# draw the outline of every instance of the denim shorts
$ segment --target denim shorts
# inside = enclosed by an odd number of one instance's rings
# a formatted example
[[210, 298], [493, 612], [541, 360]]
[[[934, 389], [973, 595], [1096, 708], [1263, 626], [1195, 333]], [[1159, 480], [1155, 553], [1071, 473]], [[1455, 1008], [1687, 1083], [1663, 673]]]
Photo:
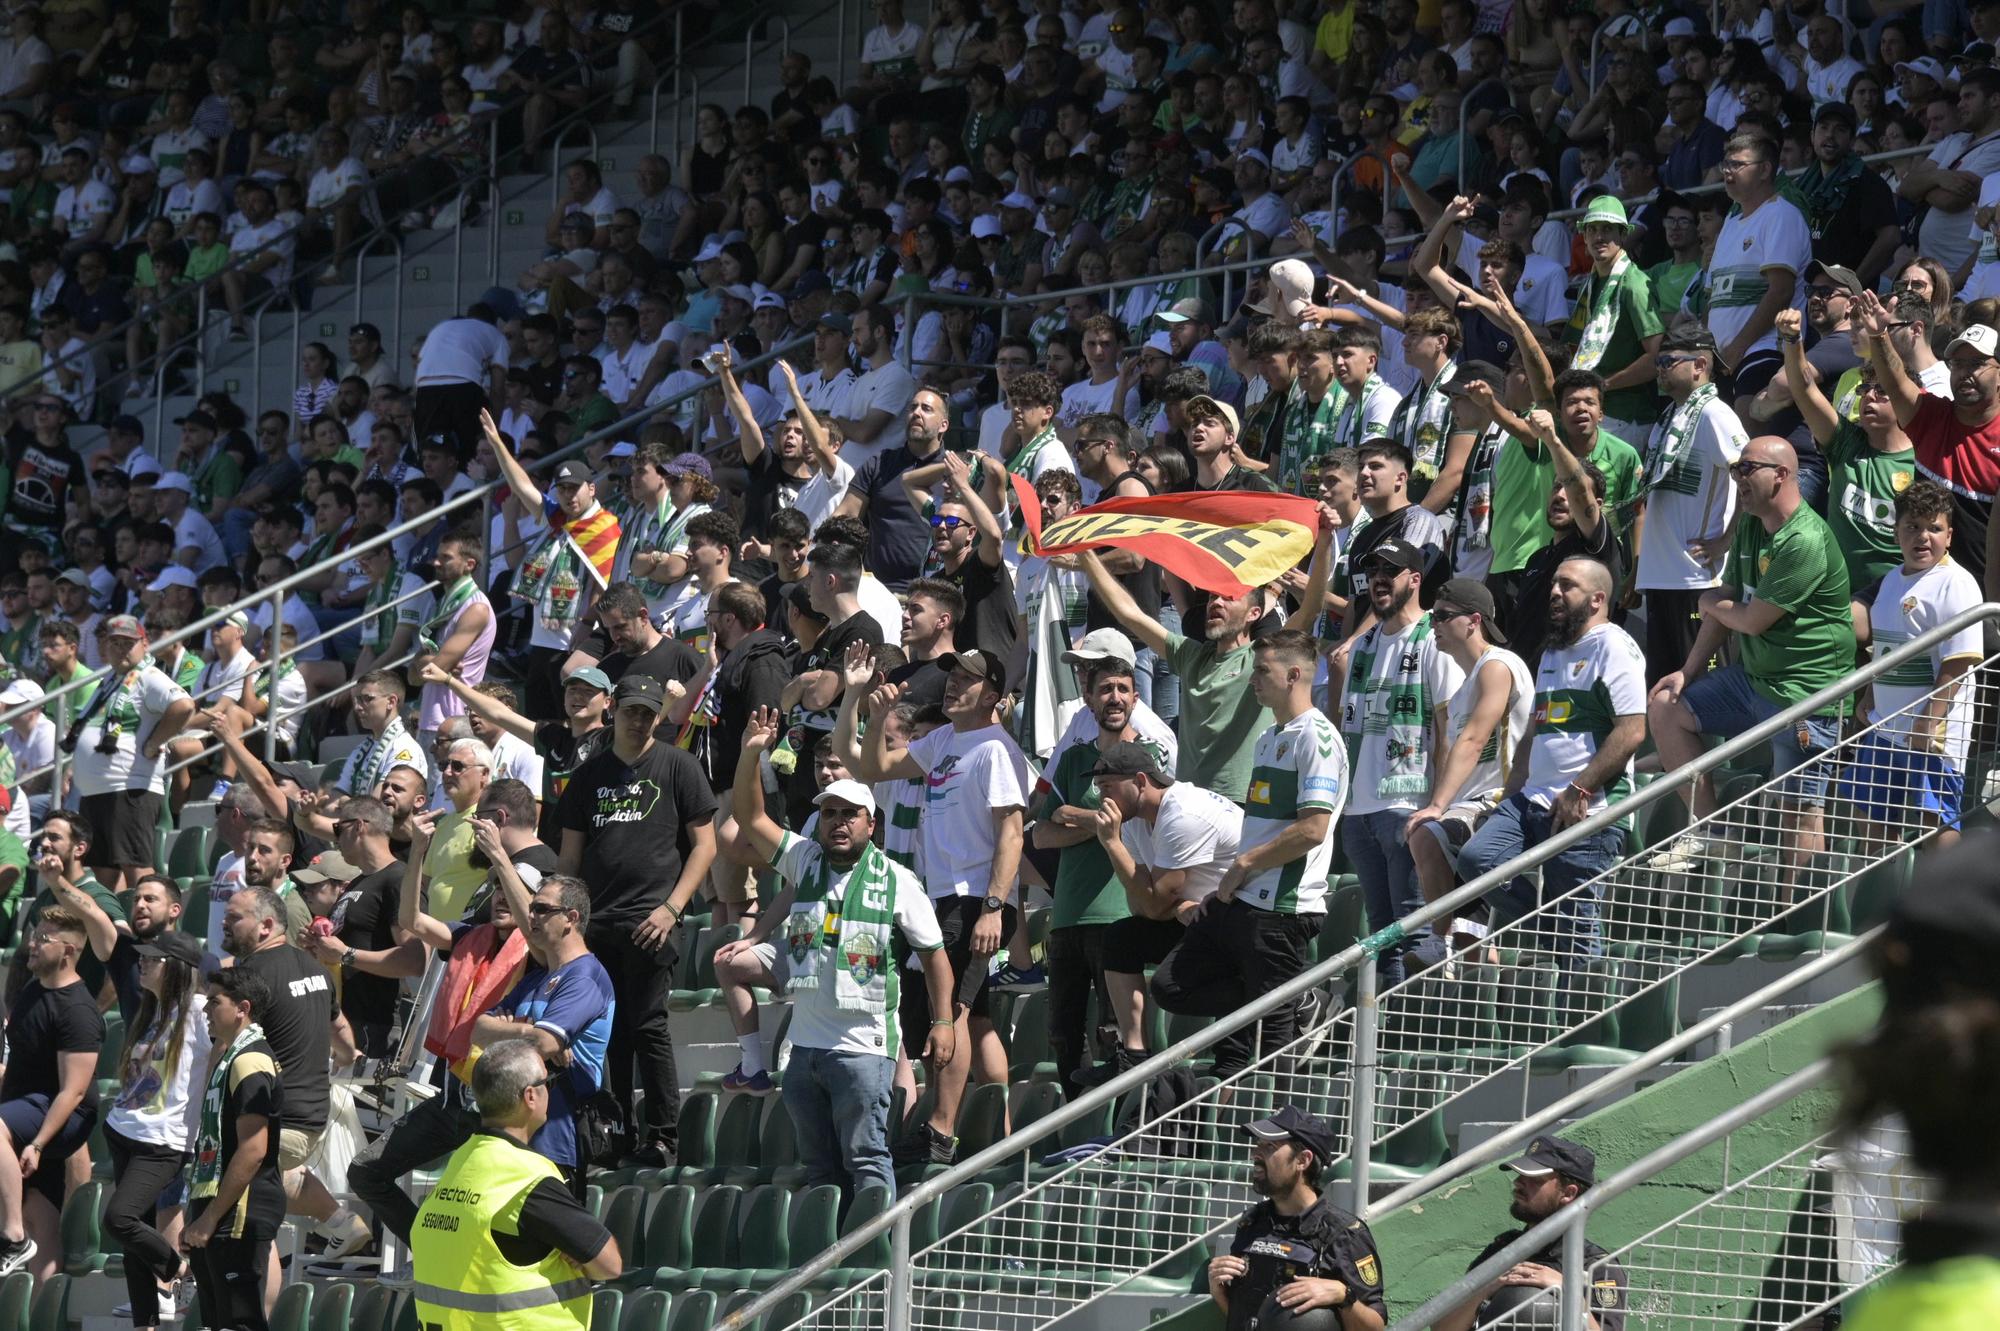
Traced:
[[[1682, 701], [1695, 718], [1704, 734], [1733, 739], [1785, 710], [1756, 691], [1742, 666], [1733, 664], [1709, 672], [1683, 690]], [[1806, 763], [1809, 757], [1821, 757], [1838, 743], [1840, 727], [1837, 719], [1828, 715], [1807, 718], [1771, 736], [1775, 777], [1781, 777]], [[1807, 772], [1778, 784], [1777, 791], [1785, 799], [1815, 808], [1824, 804], [1831, 762], [1823, 760], [1814, 762]]]
[[1964, 774], [1942, 755], [1913, 751], [1872, 734], [1867, 737], [1839, 784], [1843, 797], [1854, 803], [1865, 818], [1899, 831], [1907, 830], [1912, 809], [1934, 816], [1942, 828], [1957, 828], [1962, 812]]

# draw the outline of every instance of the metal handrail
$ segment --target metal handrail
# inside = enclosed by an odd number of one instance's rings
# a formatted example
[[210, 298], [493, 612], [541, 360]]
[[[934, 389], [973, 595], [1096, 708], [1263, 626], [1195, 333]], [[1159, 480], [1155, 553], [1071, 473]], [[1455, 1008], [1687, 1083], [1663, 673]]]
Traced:
[[[692, 86], [693, 97], [682, 96], [682, 75], [687, 62], [684, 55], [675, 61], [674, 67], [657, 74], [650, 92], [651, 108], [648, 152], [660, 152], [661, 92], [670, 80], [674, 86], [671, 116], [673, 167], [678, 171], [682, 111], [697, 111], [699, 106], [701, 80], [699, 74], [691, 70], [684, 70]], [[745, 83], [744, 102], [750, 103], [754, 36], [757, 24], [771, 18], [778, 18], [785, 26], [784, 45], [789, 52], [792, 33], [790, 16], [780, 13], [774, 4], [751, 13], [744, 35], [745, 51], [743, 59]], [[847, 45], [844, 34], [848, 0], [834, 0], [797, 20], [801, 25], [815, 22], [829, 13], [838, 11], [836, 48], [840, 53], [840, 66], [843, 73]], [[725, 73], [734, 66], [726, 66], [712, 75]], [[844, 84], [844, 78], [835, 77], [836, 87]]]
[[1692, 1131], [1660, 1147], [1584, 1192], [1579, 1198], [1529, 1229], [1393, 1324], [1392, 1331], [1418, 1331], [1462, 1303], [1514, 1265], [1560, 1240], [1563, 1246], [1562, 1328], [1573, 1331], [1586, 1327], [1584, 1299], [1590, 1284], [1581, 1277], [1587, 1265], [1583, 1243], [1590, 1218], [1604, 1205], [1742, 1127], [1828, 1083], [1834, 1068], [1830, 1059], [1822, 1058], [1777, 1082]]
[[[1025, 1128], [918, 1185], [874, 1218], [858, 1227], [720, 1323], [720, 1331], [737, 1331], [888, 1230], [892, 1246], [888, 1299], [889, 1331], [904, 1331], [911, 1290], [910, 1225], [919, 1209], [953, 1188], [1056, 1137], [1073, 1122], [1092, 1116], [1221, 1040], [1253, 1027], [1269, 1014], [1291, 1008], [1306, 993], [1355, 972], [1356, 1064], [1367, 1065], [1376, 1035], [1376, 957], [1434, 921], [1448, 918], [1524, 872], [1603, 830], [1617, 826], [1636, 811], [1693, 785], [1697, 779], [1758, 748], [1774, 735], [1851, 696], [1856, 688], [1925, 653], [1936, 643], [1973, 626], [2000, 619], [2000, 603], [1988, 603], [1967, 610], [1741, 734], [1711, 748], [1694, 761], [1649, 783], [1618, 802], [1558, 831], [1524, 855], [1470, 881], [1245, 1004], [1233, 1013], [1137, 1064]], [[1365, 1161], [1372, 1142], [1370, 1097], [1357, 1094], [1350, 1175], [1360, 1188], [1366, 1187]]]
[[599, 155], [599, 145], [596, 126], [587, 120], [573, 121], [561, 127], [551, 146], [551, 159], [554, 165], [550, 173], [550, 206], [552, 210], [562, 207], [561, 195], [565, 173], [565, 164], [562, 156], [565, 143], [571, 130], [582, 129], [586, 133], [589, 143], [589, 158], [594, 161]]
[[[322, 561], [290, 575], [248, 597], [207, 614], [149, 644], [152, 649], [201, 638], [202, 634], [246, 604], [262, 599], [269, 599], [275, 608], [274, 625], [282, 625], [282, 595], [298, 591], [308, 581], [348, 560], [400, 537], [428, 531], [456, 511], [485, 511], [484, 504], [506, 485], [504, 479], [495, 479], [461, 493], [423, 516], [397, 524]], [[586, 435], [574, 439], [566, 447], [524, 464], [532, 471], [545, 470], [598, 444], [614, 442], [638, 425], [709, 389], [716, 380], [710, 379], [643, 407]], [[39, 708], [50, 699], [63, 698], [121, 672], [107, 665], [46, 692], [42, 700], [0, 710], [0, 725]], [[787, 341], [744, 363], [741, 368], [755, 368], [811, 344], [810, 335]]]

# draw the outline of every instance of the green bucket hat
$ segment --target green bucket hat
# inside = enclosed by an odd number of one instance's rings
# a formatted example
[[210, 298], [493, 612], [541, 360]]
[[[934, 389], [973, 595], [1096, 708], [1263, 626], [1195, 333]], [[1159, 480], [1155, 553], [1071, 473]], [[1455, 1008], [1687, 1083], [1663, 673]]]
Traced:
[[1630, 230], [1630, 222], [1623, 203], [1617, 197], [1607, 194], [1601, 194], [1591, 200], [1578, 224], [1579, 230], [1594, 223], [1617, 225], [1622, 230]]

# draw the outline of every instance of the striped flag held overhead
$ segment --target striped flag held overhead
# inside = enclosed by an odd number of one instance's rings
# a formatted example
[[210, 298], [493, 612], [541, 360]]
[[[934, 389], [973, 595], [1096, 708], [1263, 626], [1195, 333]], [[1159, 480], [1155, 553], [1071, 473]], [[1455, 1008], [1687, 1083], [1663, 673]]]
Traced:
[[600, 505], [583, 516], [565, 523], [562, 531], [582, 557], [598, 586], [602, 588], [608, 585], [622, 531], [617, 516], [608, 509]]

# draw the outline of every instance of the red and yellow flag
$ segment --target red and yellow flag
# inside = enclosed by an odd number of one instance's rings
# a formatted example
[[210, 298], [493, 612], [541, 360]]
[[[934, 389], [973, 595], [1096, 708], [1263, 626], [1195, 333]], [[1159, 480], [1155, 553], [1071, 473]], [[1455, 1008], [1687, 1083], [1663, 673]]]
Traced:
[[564, 524], [564, 533], [581, 555], [600, 588], [608, 585], [622, 531], [616, 515], [600, 504], [592, 512]]
[[1081, 509], [1043, 530], [1039, 499], [1027, 478], [1011, 475], [1032, 553], [1049, 556], [1103, 547], [1130, 549], [1200, 589], [1233, 597], [1270, 583], [1312, 553], [1318, 526], [1317, 501], [1306, 497], [1243, 491], [1215, 491], [1115, 498]]

